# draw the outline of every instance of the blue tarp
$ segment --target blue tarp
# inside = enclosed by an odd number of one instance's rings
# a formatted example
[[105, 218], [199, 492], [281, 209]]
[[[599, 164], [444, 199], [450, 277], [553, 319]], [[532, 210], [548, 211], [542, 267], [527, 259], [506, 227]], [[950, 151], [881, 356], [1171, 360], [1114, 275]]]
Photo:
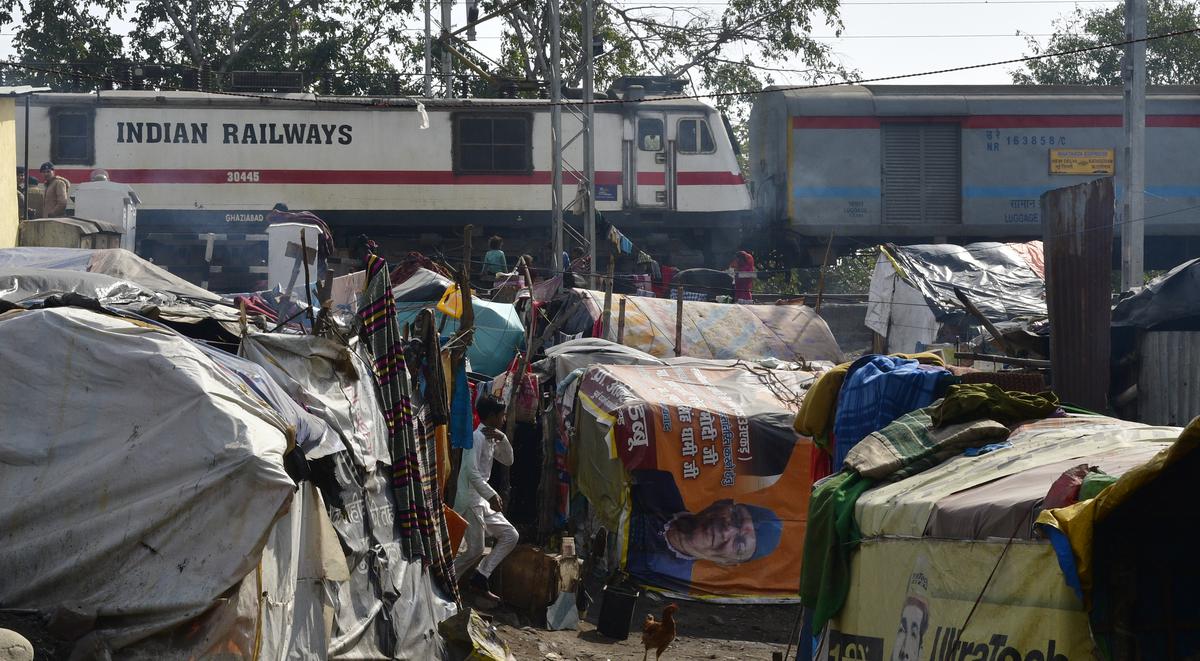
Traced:
[[[506, 303], [497, 303], [471, 298], [475, 314], [475, 329], [474, 340], [468, 352], [471, 371], [494, 377], [504, 372], [516, 354], [523, 349], [524, 327], [513, 305]], [[401, 326], [413, 322], [421, 310], [436, 307], [436, 301], [419, 303], [397, 302], [397, 319]], [[445, 337], [452, 334], [458, 329], [458, 321], [450, 317], [442, 333]], [[440, 326], [442, 315], [439, 311], [436, 316]]]

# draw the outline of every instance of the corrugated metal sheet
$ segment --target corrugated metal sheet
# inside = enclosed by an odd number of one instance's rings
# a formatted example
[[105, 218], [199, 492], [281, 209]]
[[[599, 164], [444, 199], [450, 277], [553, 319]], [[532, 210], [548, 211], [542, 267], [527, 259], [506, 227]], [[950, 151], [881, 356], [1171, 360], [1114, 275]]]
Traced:
[[1144, 333], [1140, 345], [1139, 357], [1138, 402], [1139, 420], [1148, 424], [1161, 425], [1184, 426], [1200, 413], [1200, 331], [1160, 331]]
[[1113, 180], [1109, 177], [1078, 185], [1049, 191], [1041, 196], [1041, 213], [1043, 220], [1047, 304], [1051, 325], [1051, 352], [1053, 389], [1067, 402], [1098, 411], [1106, 410], [1109, 383], [1112, 249], [1113, 223], [1115, 214]]

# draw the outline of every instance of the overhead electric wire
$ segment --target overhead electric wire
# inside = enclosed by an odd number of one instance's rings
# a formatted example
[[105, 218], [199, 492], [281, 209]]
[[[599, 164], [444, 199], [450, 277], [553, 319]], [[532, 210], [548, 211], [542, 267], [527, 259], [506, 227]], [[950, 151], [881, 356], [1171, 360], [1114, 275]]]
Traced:
[[[697, 100], [755, 96], [759, 94], [829, 88], [895, 81], [1037, 61], [1067, 56], [1200, 33], [1200, 27], [1139, 38], [1015, 58], [915, 72], [829, 82], [775, 87], [768, 90], [747, 90], [674, 95], [661, 97], [648, 97], [638, 101], [627, 101], [623, 99], [597, 99], [587, 103], [580, 100], [556, 102], [541, 100], [507, 100], [503, 105], [507, 108], [542, 108], [557, 104], [561, 106], [647, 104], [659, 102], [671, 103], [686, 99]], [[386, 100], [401, 99], [414, 103], [411, 96], [393, 97], [373, 97], [372, 101], [361, 102], [340, 98], [321, 97], [316, 95], [303, 99], [282, 99], [278, 96], [217, 90], [208, 90], [211, 94], [271, 101], [290, 100], [324, 104], [372, 108], [387, 105]], [[124, 85], [128, 82], [114, 77], [34, 65], [12, 60], [2, 60], [0, 66]], [[451, 108], [479, 108], [479, 99], [424, 99], [426, 107]]]

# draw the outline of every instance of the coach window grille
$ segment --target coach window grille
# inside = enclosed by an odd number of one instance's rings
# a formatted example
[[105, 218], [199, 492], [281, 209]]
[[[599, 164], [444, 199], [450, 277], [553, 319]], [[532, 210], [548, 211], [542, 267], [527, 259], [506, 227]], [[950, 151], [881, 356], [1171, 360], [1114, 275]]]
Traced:
[[883, 207], [885, 223], [914, 224], [955, 224], [961, 222], [961, 129], [958, 123], [886, 123], [882, 125], [883, 141]]
[[58, 164], [89, 164], [93, 163], [94, 147], [94, 136], [93, 131], [94, 117], [91, 111], [84, 111], [60, 109], [51, 113], [51, 160]]
[[457, 171], [465, 173], [527, 173], [532, 171], [531, 119], [524, 115], [468, 115], [455, 117], [455, 165]]

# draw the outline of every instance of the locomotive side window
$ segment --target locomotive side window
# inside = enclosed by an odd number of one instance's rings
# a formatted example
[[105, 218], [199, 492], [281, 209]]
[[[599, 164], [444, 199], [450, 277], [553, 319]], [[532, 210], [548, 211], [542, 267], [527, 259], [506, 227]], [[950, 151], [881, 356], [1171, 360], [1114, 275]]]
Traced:
[[663, 131], [664, 125], [662, 119], [648, 118], [638, 118], [638, 145], [641, 150], [657, 152], [663, 150]]
[[92, 164], [94, 157], [94, 114], [89, 111], [59, 109], [51, 112], [51, 160], [56, 163], [71, 164]]
[[456, 173], [529, 173], [532, 169], [532, 129], [530, 117], [526, 115], [457, 115], [454, 122], [454, 163]]
[[706, 154], [715, 152], [715, 143], [710, 129], [706, 120], [700, 119], [682, 119], [678, 121], [677, 138], [677, 149], [679, 153], [690, 154]]
[[883, 125], [883, 207], [885, 223], [940, 224], [952, 224], [961, 222], [961, 167], [960, 126], [956, 124], [921, 124], [892, 123]]

